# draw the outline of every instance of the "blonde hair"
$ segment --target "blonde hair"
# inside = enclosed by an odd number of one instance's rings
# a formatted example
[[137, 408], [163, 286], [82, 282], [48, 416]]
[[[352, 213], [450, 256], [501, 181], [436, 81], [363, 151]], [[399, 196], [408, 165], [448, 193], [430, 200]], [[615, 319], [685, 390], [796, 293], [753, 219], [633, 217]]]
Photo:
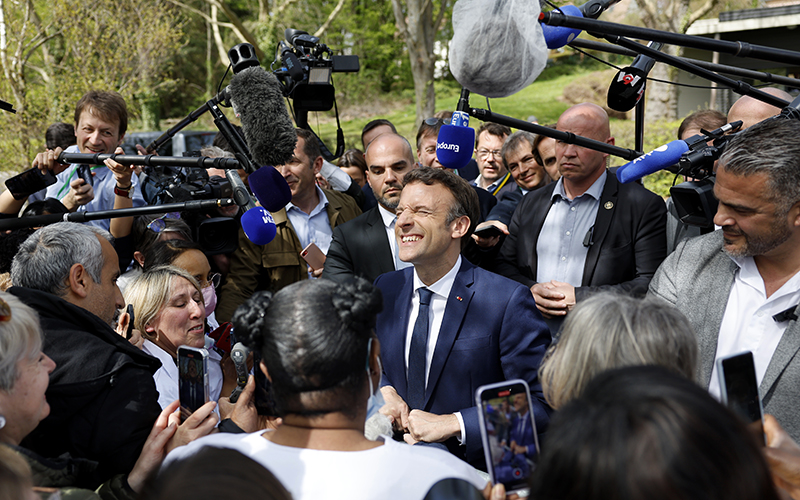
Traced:
[[639, 299], [612, 293], [599, 293], [578, 304], [568, 316], [559, 339], [548, 350], [539, 372], [545, 398], [552, 408], [556, 409], [580, 395], [588, 382], [601, 372], [613, 368], [641, 365], [656, 365], [665, 367], [690, 379], [694, 377], [697, 361], [697, 344], [693, 330], [685, 316], [672, 306], [651, 298]]
[[169, 300], [173, 277], [179, 277], [185, 279], [191, 283], [197, 291], [202, 292], [200, 286], [193, 276], [183, 269], [170, 265], [161, 265], [145, 271], [139, 276], [126, 288], [124, 296], [126, 304], [133, 304], [134, 310], [134, 328], [140, 331], [144, 337], [150, 340], [154, 340], [153, 335], [146, 332], [146, 326], [150, 324]]
[[11, 311], [11, 317], [8, 321], [0, 322], [0, 390], [9, 391], [13, 388], [19, 374], [17, 370], [17, 363], [25, 357], [31, 357], [38, 354], [42, 347], [42, 337], [39, 319], [35, 311], [10, 293], [0, 292], [0, 299], [7, 303]]

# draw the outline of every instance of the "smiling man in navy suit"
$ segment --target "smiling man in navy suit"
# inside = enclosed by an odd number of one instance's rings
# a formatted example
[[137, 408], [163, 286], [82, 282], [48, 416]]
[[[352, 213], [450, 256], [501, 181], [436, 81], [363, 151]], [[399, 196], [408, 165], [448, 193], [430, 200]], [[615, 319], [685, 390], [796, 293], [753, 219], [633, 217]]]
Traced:
[[551, 337], [527, 287], [474, 266], [460, 256], [462, 242], [469, 238], [477, 222], [478, 201], [474, 190], [462, 179], [448, 171], [424, 167], [407, 173], [397, 210], [396, 233], [399, 259], [414, 264], [411, 268], [382, 275], [374, 283], [382, 290], [386, 306], [378, 318], [376, 330], [381, 343], [384, 374], [382, 392], [387, 404], [380, 410], [392, 419], [395, 429], [403, 431], [406, 442], [442, 442], [454, 454], [481, 468], [485, 468], [478, 422], [478, 409], [475, 405], [475, 390], [482, 385], [515, 378], [525, 379], [531, 388], [537, 426], [541, 433], [549, 420], [537, 372]]

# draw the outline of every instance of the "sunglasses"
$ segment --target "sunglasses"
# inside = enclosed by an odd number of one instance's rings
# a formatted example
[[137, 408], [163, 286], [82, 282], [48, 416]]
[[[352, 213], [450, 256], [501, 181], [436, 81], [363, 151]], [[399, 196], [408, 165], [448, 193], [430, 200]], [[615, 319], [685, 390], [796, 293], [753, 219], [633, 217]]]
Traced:
[[436, 117], [432, 117], [424, 120], [424, 123], [429, 126], [435, 126], [439, 124], [439, 123], [444, 124], [449, 124], [451, 120], [447, 120], [440, 118]]
[[166, 227], [166, 223], [165, 219], [169, 218], [172, 219], [180, 219], [181, 217], [179, 212], [170, 212], [163, 215], [147, 224], [146, 228], [156, 233], [162, 232]]

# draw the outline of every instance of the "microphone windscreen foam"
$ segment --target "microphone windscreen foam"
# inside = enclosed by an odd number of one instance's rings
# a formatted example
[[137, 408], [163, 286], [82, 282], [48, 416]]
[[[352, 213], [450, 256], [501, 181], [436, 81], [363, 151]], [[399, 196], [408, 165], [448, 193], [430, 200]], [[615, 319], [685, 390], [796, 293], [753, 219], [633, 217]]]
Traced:
[[275, 76], [259, 66], [245, 69], [235, 75], [231, 80], [229, 87], [232, 105], [240, 118], [246, 143], [256, 164], [261, 165], [281, 165], [286, 163], [292, 158], [297, 141], [297, 135], [286, 108], [278, 81]]
[[472, 92], [489, 97], [503, 97], [516, 93], [531, 84], [546, 66], [548, 54], [538, 17], [540, 13], [539, 2], [535, 1], [496, 2], [489, 0], [458, 0], [453, 9], [453, 37], [450, 43], [449, 63], [451, 72], [460, 84]]
[[689, 146], [685, 141], [679, 140], [674, 140], [624, 165], [617, 170], [616, 174], [619, 181], [625, 183], [637, 180], [647, 175], [654, 173], [677, 163], [685, 152], [689, 150]]
[[269, 212], [262, 207], [254, 207], [245, 212], [241, 218], [241, 224], [246, 237], [255, 244], [260, 245], [265, 245], [272, 241], [276, 235], [277, 229], [274, 220]]
[[253, 193], [260, 204], [270, 212], [277, 212], [290, 202], [292, 197], [291, 191], [286, 181], [277, 169], [269, 165], [264, 165], [248, 176], [248, 183]]
[[[541, 24], [547, 48], [552, 50], [561, 48], [568, 44], [580, 34], [581, 30], [559, 26], [552, 26], [542, 23]], [[579, 8], [573, 5], [566, 5], [559, 7], [563, 14], [576, 17], [584, 17]]]
[[475, 130], [469, 127], [450, 125], [442, 125], [439, 131], [437, 139], [436, 157], [441, 164], [446, 168], [457, 169], [463, 167], [468, 164], [472, 157], [475, 141]]
[[646, 76], [643, 70], [638, 68], [629, 66], [622, 69], [616, 74], [609, 87], [607, 98], [607, 103], [610, 109], [622, 112], [627, 112], [634, 108], [640, 99], [644, 91], [646, 82]]

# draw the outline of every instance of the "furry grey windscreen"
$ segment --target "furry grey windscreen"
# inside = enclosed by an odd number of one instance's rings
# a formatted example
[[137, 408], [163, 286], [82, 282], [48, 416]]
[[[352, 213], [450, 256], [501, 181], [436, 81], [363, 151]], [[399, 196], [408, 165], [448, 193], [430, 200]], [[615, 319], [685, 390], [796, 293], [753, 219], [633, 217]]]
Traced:
[[271, 165], [281, 165], [287, 163], [292, 157], [297, 140], [296, 132], [287, 111], [277, 79], [261, 67], [252, 67], [241, 71], [232, 78], [229, 86], [232, 103], [240, 118], [245, 139], [254, 161], [258, 166]]
[[539, 2], [532, 0], [457, 0], [453, 12], [453, 25], [454, 35], [450, 43], [449, 63], [451, 72], [459, 83], [472, 92], [489, 97], [503, 97], [511, 95], [523, 89], [537, 78], [546, 65], [548, 53], [542, 29], [538, 19], [540, 13]]

